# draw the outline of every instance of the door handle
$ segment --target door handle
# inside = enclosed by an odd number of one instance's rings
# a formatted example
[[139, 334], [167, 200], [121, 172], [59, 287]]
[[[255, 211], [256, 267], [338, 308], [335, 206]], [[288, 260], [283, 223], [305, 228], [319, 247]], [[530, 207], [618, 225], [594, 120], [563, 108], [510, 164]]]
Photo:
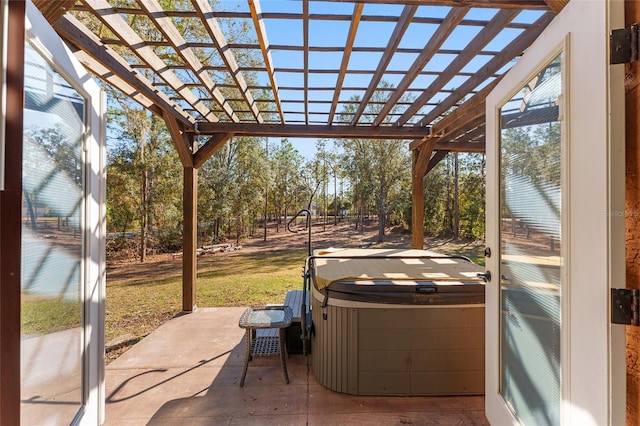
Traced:
[[487, 270], [485, 273], [479, 273], [478, 272], [477, 277], [481, 279], [486, 283], [490, 282], [491, 280], [491, 272]]

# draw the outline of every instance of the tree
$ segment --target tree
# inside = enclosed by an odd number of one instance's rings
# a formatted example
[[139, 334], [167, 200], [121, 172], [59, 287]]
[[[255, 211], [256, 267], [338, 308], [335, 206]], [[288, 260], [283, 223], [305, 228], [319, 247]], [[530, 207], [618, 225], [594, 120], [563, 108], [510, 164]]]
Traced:
[[[181, 187], [175, 183], [180, 181], [182, 168], [161, 119], [141, 110], [131, 102], [124, 100], [122, 95], [112, 90], [109, 95], [110, 108], [108, 114], [110, 126], [110, 141], [117, 140], [117, 146], [109, 148], [108, 208], [108, 227], [124, 230], [137, 225], [140, 231], [140, 258], [144, 261], [149, 234], [153, 228], [163, 227], [169, 240], [178, 236], [177, 230], [181, 220], [181, 208], [180, 203]], [[199, 204], [206, 216], [214, 213], [219, 216], [215, 233], [217, 237], [220, 230], [220, 218], [230, 218], [233, 208], [240, 209], [237, 198], [233, 197], [233, 176], [227, 174], [222, 177], [209, 175], [204, 174], [210, 184], [203, 187]], [[178, 52], [170, 46], [162, 43], [165, 39], [161, 30], [150, 20], [135, 14], [127, 15], [128, 23], [138, 33], [145, 34], [145, 41], [161, 43], [154, 47], [154, 53], [168, 64], [178, 64], [183, 62]], [[209, 31], [196, 20], [181, 16], [172, 16], [171, 19], [185, 39], [193, 43], [210, 40]], [[220, 18], [219, 22], [229, 43], [240, 42], [251, 42], [252, 34], [249, 23], [243, 20]], [[233, 76], [228, 73], [212, 73], [212, 77], [227, 100], [238, 98]], [[214, 67], [222, 64], [222, 60], [217, 50], [190, 46], [191, 50], [204, 65]], [[241, 68], [255, 67], [258, 62], [259, 53], [252, 50], [235, 51], [236, 60]], [[78, 17], [99, 35], [110, 36], [110, 29], [94, 17], [86, 14]], [[253, 118], [242, 100], [229, 101], [241, 120]], [[191, 0], [161, 0], [175, 11], [192, 9]], [[110, 46], [126, 59], [134, 59], [136, 52], [123, 44]], [[243, 72], [243, 76], [249, 87], [257, 84], [256, 72]], [[152, 82], [159, 78], [153, 71], [142, 69], [136, 70]], [[123, 0], [115, 0], [114, 7], [128, 7], [130, 2]], [[236, 216], [239, 224], [248, 218], [244, 216]], [[221, 204], [213, 196], [222, 196]], [[205, 90], [193, 86], [192, 91]], [[216, 105], [209, 105], [211, 109], [216, 109]], [[172, 175], [171, 181], [165, 178]]]
[[111, 229], [115, 225], [128, 225], [131, 221], [131, 206], [137, 208], [136, 221], [139, 232], [139, 257], [141, 262], [145, 262], [149, 238], [155, 229], [173, 230], [178, 227], [181, 210], [179, 206], [180, 190], [174, 183], [180, 179], [181, 173], [180, 162], [172, 146], [170, 137], [162, 120], [117, 94], [112, 92], [112, 97], [117, 103], [110, 111], [108, 123], [112, 134], [119, 143], [111, 152], [110, 158], [107, 166], [110, 185], [107, 192], [107, 210]]
[[484, 154], [460, 154], [461, 171], [460, 184], [461, 188], [459, 196], [460, 222], [460, 237], [476, 239], [483, 239], [485, 230], [485, 208], [486, 176], [486, 164]]
[[[80, 156], [83, 139], [79, 137], [81, 127], [81, 123], [56, 123], [53, 127], [30, 128], [25, 130], [24, 153], [25, 170], [29, 168], [33, 172], [24, 177], [23, 192], [32, 230], [36, 232], [37, 207], [41, 197], [41, 191], [45, 191], [46, 204], [51, 214], [55, 214], [59, 218], [77, 218], [80, 207], [83, 172], [83, 164]], [[64, 195], [69, 197], [66, 203], [58, 203], [53, 199]], [[50, 188], [56, 188], [59, 193], [52, 193]], [[70, 212], [70, 206], [74, 206]]]
[[273, 177], [273, 184], [272, 199], [276, 216], [277, 233], [283, 216], [286, 223], [290, 209], [295, 209], [299, 207], [295, 205], [296, 190], [300, 187], [300, 173], [303, 163], [303, 158], [288, 139], [282, 139], [279, 144], [273, 147], [273, 153], [270, 158]]
[[235, 221], [235, 236], [237, 241], [247, 235], [247, 225], [252, 223], [262, 209], [265, 186], [270, 185], [270, 176], [268, 163], [264, 161], [265, 151], [260, 139], [244, 137], [233, 138], [218, 151], [211, 158], [202, 168], [199, 183], [199, 221], [210, 222], [215, 222], [215, 238], [219, 238], [219, 233], [223, 223], [227, 222], [227, 231], [232, 231], [231, 220]]
[[[350, 179], [354, 198], [353, 202], [360, 210], [360, 214], [369, 206], [373, 206], [378, 216], [378, 242], [384, 241], [385, 226], [389, 221], [392, 206], [398, 206], [405, 203], [398, 203], [398, 198], [409, 198], [411, 193], [407, 186], [411, 163], [406, 141], [396, 140], [344, 139], [339, 143], [343, 151], [342, 163], [344, 167], [345, 175]], [[392, 92], [386, 91], [375, 91], [362, 119], [372, 121]], [[353, 115], [356, 103], [351, 103], [346, 106], [342, 113], [344, 121]], [[383, 88], [390, 88], [389, 83], [383, 82], [379, 84]], [[351, 99], [356, 102], [359, 100], [357, 96]], [[386, 121], [390, 120], [387, 115]]]

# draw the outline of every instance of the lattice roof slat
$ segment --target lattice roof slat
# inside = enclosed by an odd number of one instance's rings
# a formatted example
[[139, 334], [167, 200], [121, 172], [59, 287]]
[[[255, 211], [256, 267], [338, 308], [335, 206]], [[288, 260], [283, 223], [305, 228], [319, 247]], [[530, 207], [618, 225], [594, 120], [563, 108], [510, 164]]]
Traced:
[[228, 117], [235, 122], [240, 121], [235, 113], [216, 86], [216, 84], [205, 70], [203, 65], [191, 48], [187, 47], [187, 43], [173, 23], [170, 17], [166, 15], [157, 0], [138, 0], [139, 5], [147, 12], [150, 18], [167, 39], [172, 47], [184, 61], [188, 65], [190, 70], [194, 73], [210, 94], [222, 108]]
[[136, 33], [122, 17], [114, 12], [107, 0], [83, 0], [86, 5], [108, 26], [113, 33], [126, 42], [128, 46], [136, 56], [149, 65], [153, 71], [168, 83], [175, 90], [194, 108], [200, 113], [205, 120], [214, 122], [219, 120], [190, 90], [186, 88], [184, 84], [174, 72], [167, 68], [165, 62], [154, 52], [153, 48], [147, 45], [138, 33]]
[[440, 48], [446, 39], [457, 25], [461, 22], [468, 9], [464, 8], [453, 8], [438, 28], [405, 74], [403, 79], [397, 87], [397, 89], [380, 111], [378, 116], [373, 124], [380, 124], [384, 118], [398, 102], [405, 92], [435, 54], [440, 51]]
[[[192, 126], [195, 120], [180, 107], [161, 91], [157, 90], [152, 82], [136, 71], [121, 57], [108, 46], [103, 45], [98, 38], [85, 27], [73, 15], [65, 15], [56, 22], [56, 29], [67, 41], [86, 54], [85, 58], [81, 57], [79, 59], [86, 67], [125, 93], [130, 92], [127, 87], [119, 85], [119, 80], [136, 89], [135, 94], [139, 93], [153, 102], [160, 110], [173, 113], [184, 124]], [[114, 80], [113, 76], [118, 76], [118, 81]]]
[[210, 4], [205, 0], [192, 0], [193, 5], [200, 19], [206, 24], [205, 27], [209, 33], [225, 63], [225, 64], [243, 95], [247, 104], [250, 108], [253, 115], [257, 122], [262, 123], [263, 119], [254, 102], [253, 97], [248, 88], [244, 78], [239, 71], [239, 67], [233, 54], [221, 29], [216, 20], [212, 16], [212, 10]]
[[[470, 0], [466, 1], [456, 0], [367, 0], [368, 3], [397, 4], [415, 4], [426, 5], [426, 4], [450, 6], [459, 6], [462, 2], [472, 7], [488, 7], [504, 9], [519, 9], [523, 8], [540, 9], [548, 9], [547, 1], [541, 0], [517, 0], [513, 1], [507, 0]], [[551, 0], [559, 2], [565, 1], [565, 5], [568, 0]]]
[[418, 124], [423, 126], [432, 121], [452, 107], [466, 95], [483, 81], [495, 75], [501, 68], [515, 57], [534, 41], [542, 31], [546, 27], [553, 17], [553, 13], [547, 13], [534, 23], [529, 31], [523, 33], [504, 48], [502, 52], [496, 55], [453, 93], [451, 96], [446, 99], [435, 109], [422, 120]]
[[455, 75], [488, 43], [498, 34], [503, 27], [504, 21], [509, 22], [518, 12], [511, 9], [506, 9], [498, 12], [492, 20], [488, 23], [456, 58], [416, 100], [412, 106], [407, 109], [397, 122], [398, 125], [403, 125], [430, 99]]
[[305, 117], [304, 121], [308, 126], [309, 122], [308, 98], [309, 80], [309, 2], [304, 0], [302, 5], [303, 9], [303, 14], [302, 18], [303, 26], [303, 65], [304, 63], [303, 71], [304, 91], [303, 95], [304, 99], [304, 113]]
[[354, 115], [351, 124], [356, 125], [379, 84], [383, 74], [386, 70], [411, 21], [417, 10], [417, 6], [413, 5], [408, 5], [404, 7], [398, 19], [395, 27], [387, 45], [384, 51], [381, 59], [368, 86], [359, 106]]
[[[69, 11], [54, 12], [48, 1], [35, 0], [57, 31], [77, 50], [76, 54], [90, 70], [152, 111], [172, 121], [172, 132], [183, 137], [190, 132], [214, 135], [201, 149], [180, 144], [181, 158], [198, 155], [197, 165], [234, 133], [271, 136], [350, 137], [394, 138], [413, 140], [409, 147], [416, 149], [437, 135], [428, 146], [443, 150], [482, 149], [484, 129], [482, 103], [487, 91], [551, 21], [553, 16], [568, 0], [374, 0], [327, 2], [312, 0], [261, 3], [257, 0], [227, 0], [223, 3], [207, 0], [162, 1], [158, 0], [64, 0]], [[233, 24], [253, 26], [239, 38]], [[136, 22], [151, 29], [147, 34], [135, 34]]]
[[356, 3], [354, 6], [353, 14], [344, 49], [343, 56], [339, 71], [335, 90], [329, 115], [327, 120], [329, 123], [333, 122], [340, 95], [342, 89], [350, 58], [352, 52], [357, 31], [362, 15], [364, 5], [361, 3]]
[[267, 70], [273, 93], [275, 103], [282, 123], [286, 123], [283, 112], [276, 79], [269, 43], [263, 19], [259, 0], [248, 0], [252, 20], [253, 20], [258, 39], [262, 52], [266, 70]]

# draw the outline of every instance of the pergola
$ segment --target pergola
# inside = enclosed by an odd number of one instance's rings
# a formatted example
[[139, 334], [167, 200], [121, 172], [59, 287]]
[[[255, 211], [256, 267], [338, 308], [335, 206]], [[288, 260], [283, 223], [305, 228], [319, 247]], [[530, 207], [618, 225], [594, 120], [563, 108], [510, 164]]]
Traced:
[[[197, 170], [233, 136], [394, 139], [406, 140], [413, 156], [412, 247], [423, 248], [423, 177], [450, 152], [485, 152], [485, 98], [515, 60], [532, 43], [569, 0], [459, 0], [267, 1], [238, 1], [176, 0], [168, 3], [157, 0], [33, 0], [38, 8], [87, 68], [105, 82], [121, 91], [165, 120], [184, 168], [183, 309], [190, 312], [195, 305]], [[228, 22], [247, 26], [246, 39], [231, 39]], [[199, 27], [198, 37], [183, 29]], [[134, 28], [140, 26], [154, 31], [139, 33]]]

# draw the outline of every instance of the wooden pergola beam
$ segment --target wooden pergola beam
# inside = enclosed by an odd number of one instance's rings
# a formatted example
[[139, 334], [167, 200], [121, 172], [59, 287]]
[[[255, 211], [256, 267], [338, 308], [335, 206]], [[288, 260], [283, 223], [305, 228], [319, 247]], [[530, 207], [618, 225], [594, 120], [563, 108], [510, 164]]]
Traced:
[[133, 30], [123, 18], [113, 10], [110, 4], [105, 0], [82, 0], [91, 9], [92, 13], [100, 19], [113, 33], [126, 42], [127, 47], [144, 62], [148, 64], [154, 72], [164, 80], [188, 103], [206, 120], [213, 122], [219, 121], [218, 117], [187, 87], [175, 73], [166, 67], [166, 63], [159, 57], [150, 46], [147, 46], [143, 39]]
[[[506, 2], [488, 0], [482, 3], [482, 6], [476, 5], [471, 1], [446, 0], [438, 1], [438, 4], [428, 2], [424, 0], [365, 0], [355, 2], [364, 3], [379, 3], [404, 5], [408, 4], [456, 7], [473, 7], [506, 8], [542, 10], [550, 10], [550, 6], [542, 5], [542, 0], [537, 1], [533, 4], [529, 4], [515, 0], [507, 2], [507, 7], [500, 7]], [[212, 16], [217, 19], [250, 19], [250, 13], [240, 11], [214, 10]], [[265, 19], [282, 19], [299, 20], [303, 14], [296, 12], [272, 11], [274, 12], [261, 12], [260, 15]], [[315, 20], [350, 21], [352, 15], [341, 13], [310, 13], [310, 19]], [[363, 21], [394, 22], [398, 19], [391, 15], [382, 15], [376, 14], [363, 16]], [[166, 12], [170, 17], [187, 18], [197, 17], [197, 12], [189, 10], [171, 10]], [[144, 15], [144, 11], [135, 8], [123, 6], [114, 6], [114, 10], [119, 14]], [[413, 22], [439, 25], [443, 18], [421, 16], [415, 18]], [[479, 26], [484, 25], [484, 21], [476, 19], [465, 19], [461, 25]], [[517, 28], [523, 28], [528, 25], [524, 23], [512, 23], [508, 27]], [[77, 11], [85, 11], [89, 10], [83, 5], [79, 3], [73, 9]], [[334, 2], [344, 2], [348, 0], [326, 0]], [[47, 2], [52, 0], [43, 0]]]
[[[464, 128], [470, 123], [472, 123], [479, 119], [483, 120], [485, 115], [485, 105], [484, 98], [482, 98], [482, 102], [469, 104], [468, 108], [464, 108], [465, 104], [452, 112], [433, 126], [430, 138], [436, 138], [440, 140], [446, 140], [451, 138], [453, 133], [459, 129]], [[421, 145], [429, 141], [427, 138], [422, 140], [410, 143], [409, 148], [411, 150], [417, 149]]]
[[523, 33], [510, 43], [499, 53], [467, 80], [449, 96], [442, 101], [432, 110], [425, 115], [417, 125], [422, 126], [431, 122], [451, 108], [467, 94], [476, 87], [483, 81], [493, 75], [516, 56], [520, 54], [535, 40], [551, 21], [554, 17], [554, 13], [547, 13], [542, 16], [532, 25], [531, 29]]
[[120, 77], [112, 72], [107, 68], [86, 52], [77, 48], [76, 46], [70, 45], [70, 49], [78, 60], [89, 70], [94, 74], [98, 76], [108, 84], [117, 89], [153, 113], [162, 117], [163, 113], [162, 109], [152, 100], [143, 94], [136, 88]]
[[364, 7], [364, 3], [356, 3], [354, 6], [353, 18], [352, 18], [345, 46], [341, 64], [338, 76], [335, 90], [332, 102], [328, 119], [328, 123], [332, 123], [335, 115], [346, 73], [348, 67], [349, 61], [360, 20], [362, 16], [362, 12]]
[[221, 134], [217, 134], [212, 136], [202, 147], [198, 149], [194, 155], [194, 167], [199, 168], [229, 140], [234, 134], [228, 133], [223, 133]]
[[[366, 0], [366, 3], [402, 4], [430, 5], [458, 7], [462, 6], [471, 7], [481, 7], [507, 9], [549, 9], [549, 4], [556, 0], [467, 0]], [[326, 0], [329, 1], [344, 1], [342, 0]]]
[[429, 86], [421, 95], [417, 97], [412, 106], [411, 105], [395, 123], [400, 126], [406, 124], [444, 85], [448, 83], [452, 76], [458, 72], [478, 54], [484, 46], [488, 43], [503, 29], [506, 22], [510, 22], [519, 12], [513, 9], [507, 9], [505, 10], [500, 10], [466, 47]]
[[[431, 127], [431, 134], [445, 137], [456, 129], [462, 127], [468, 122], [485, 114], [485, 101], [488, 96], [501, 79], [496, 79], [462, 104], [445, 116]], [[409, 145], [409, 149], [415, 149], [421, 141], [414, 141]]]
[[425, 66], [439, 50], [441, 46], [458, 25], [468, 11], [468, 8], [452, 8], [445, 18], [442, 24], [440, 24], [425, 46], [406, 73], [401, 81], [386, 103], [379, 112], [374, 122], [375, 125], [379, 125], [404, 95], [411, 84], [423, 70]]
[[53, 24], [69, 10], [71, 10], [76, 2], [76, 0], [60, 0], [56, 1], [46, 0], [33, 0], [33, 4], [39, 9], [43, 16], [49, 23]]
[[438, 150], [436, 150], [433, 154], [430, 159], [427, 167], [426, 174], [427, 174], [441, 161], [445, 158], [450, 151]]
[[307, 126], [309, 123], [309, 0], [303, 0], [302, 4], [303, 12], [302, 22], [303, 26], [303, 65], [304, 71], [303, 80], [304, 94], [303, 92], [304, 104], [304, 121]]
[[[486, 146], [483, 139], [482, 141], [464, 142], [446, 142], [438, 141], [434, 149], [439, 152], [453, 152], [476, 153], [486, 153]], [[484, 127], [480, 130], [484, 133]], [[427, 174], [430, 169], [428, 167]]]
[[268, 39], [259, 0], [248, 0], [251, 17], [252, 18], [262, 53], [266, 69], [270, 82], [274, 99], [279, 115], [281, 123], [286, 123], [279, 95], [279, 91], [275, 75], [275, 71], [271, 54], [271, 48]]
[[[201, 62], [191, 48], [187, 46], [187, 42], [179, 31], [175, 26], [171, 18], [167, 16], [162, 7], [157, 0], [136, 0], [142, 9], [146, 11], [150, 20], [154, 23], [158, 30], [166, 37], [169, 42], [169, 46], [180, 56], [189, 69], [200, 81], [210, 95], [232, 121], [238, 122], [239, 120], [236, 114], [206, 70]], [[163, 68], [166, 66], [163, 60]]]
[[[144, 98], [133, 98], [139, 102], [145, 104], [144, 97], [150, 100], [164, 113], [168, 113], [187, 126], [193, 126], [193, 118], [162, 92], [156, 89], [150, 81], [131, 67], [128, 62], [109, 47], [104, 45], [101, 41], [72, 15], [68, 14], [56, 21], [55, 30], [69, 43], [85, 53], [85, 55], [75, 54], [83, 64], [96, 73], [101, 78], [109, 83], [114, 82], [114, 86], [125, 93], [140, 94]], [[124, 81], [127, 85], [118, 84], [119, 80]], [[150, 109], [157, 114], [158, 110]], [[136, 88], [132, 93], [130, 88]], [[87, 61], [88, 57], [92, 59]]]
[[545, 2], [550, 9], [555, 13], [558, 14], [569, 2], [569, 0], [545, 0]]
[[377, 88], [397, 48], [401, 41], [404, 34], [411, 23], [412, 19], [416, 12], [418, 7], [417, 5], [408, 5], [404, 7], [383, 54], [377, 66], [368, 86], [352, 119], [351, 124], [356, 126], [367, 106], [369, 101]]
[[[430, 138], [438, 138], [440, 142], [452, 140], [472, 129], [478, 126], [478, 123], [483, 123], [485, 114], [485, 103], [486, 97], [497, 83], [497, 79], [477, 93], [466, 102], [458, 107], [432, 126]], [[429, 137], [425, 139], [414, 141], [409, 144], [409, 149], [412, 150], [418, 149], [422, 144], [428, 143]]]
[[440, 140], [437, 145], [438, 149], [445, 146], [453, 146], [460, 144], [468, 145], [469, 147], [473, 147], [476, 140], [483, 138], [485, 129], [485, 116], [483, 113], [482, 115], [473, 120], [468, 121], [465, 125], [455, 129], [446, 135], [445, 140]]
[[415, 158], [415, 161], [413, 165], [414, 176], [422, 178], [425, 176], [427, 171], [429, 162], [438, 141], [437, 138], [429, 138], [426, 143], [420, 146], [420, 149], [414, 151], [418, 154]]
[[172, 138], [173, 143], [177, 151], [183, 167], [194, 167], [193, 150], [193, 133], [189, 133], [185, 132], [185, 128], [172, 116], [166, 113], [163, 117], [169, 132]]
[[237, 87], [242, 94], [253, 116], [258, 123], [262, 123], [263, 119], [244, 78], [240, 71], [234, 55], [228, 44], [225, 36], [216, 19], [212, 17], [213, 11], [208, 0], [192, 0], [192, 3], [200, 19], [204, 23], [207, 30], [225, 64], [228, 71], [231, 75]]
[[239, 136], [274, 137], [345, 138], [392, 139], [404, 140], [421, 139], [429, 134], [429, 128], [386, 126], [378, 126], [374, 127], [366, 126], [295, 125], [285, 124], [217, 123], [197, 122], [194, 131], [198, 134], [210, 135], [220, 133], [229, 133]]

